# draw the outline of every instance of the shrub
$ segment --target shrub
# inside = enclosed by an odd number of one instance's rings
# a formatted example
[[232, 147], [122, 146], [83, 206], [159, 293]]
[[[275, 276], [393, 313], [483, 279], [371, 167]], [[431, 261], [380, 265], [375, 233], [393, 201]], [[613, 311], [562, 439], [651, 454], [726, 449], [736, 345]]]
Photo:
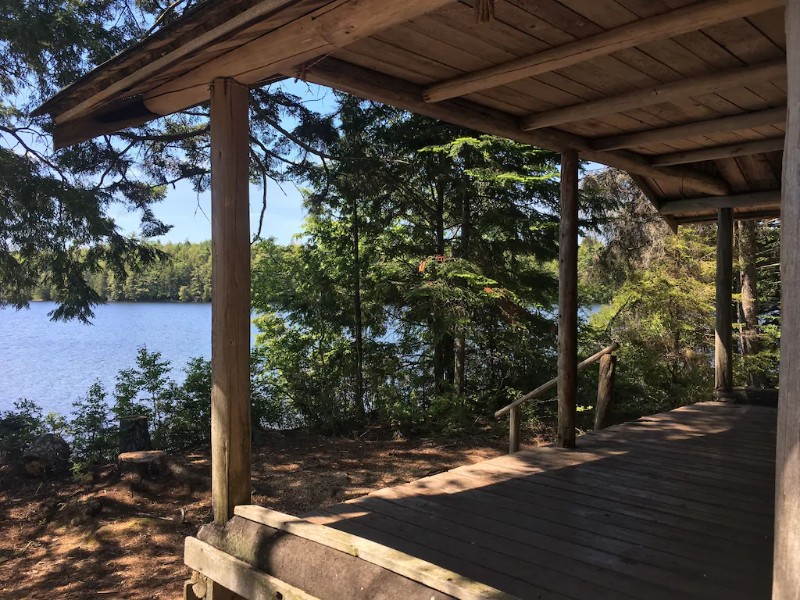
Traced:
[[42, 415], [41, 408], [32, 401], [21, 399], [14, 403], [14, 410], [5, 412], [0, 415], [0, 453], [9, 461], [16, 460], [21, 457], [26, 447], [38, 436], [48, 432]]
[[73, 457], [78, 465], [84, 466], [107, 463], [114, 460], [118, 445], [118, 427], [112, 422], [110, 410], [106, 401], [107, 394], [100, 382], [95, 382], [82, 400], [73, 403], [74, 411], [70, 427], [73, 438]]

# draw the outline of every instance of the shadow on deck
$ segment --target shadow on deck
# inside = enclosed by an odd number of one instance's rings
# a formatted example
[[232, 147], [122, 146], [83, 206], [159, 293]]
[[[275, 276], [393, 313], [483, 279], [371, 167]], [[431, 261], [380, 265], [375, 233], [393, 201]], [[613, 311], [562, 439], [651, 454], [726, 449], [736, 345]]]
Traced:
[[[638, 598], [657, 599], [694, 598], [769, 598], [771, 585], [775, 430], [775, 410], [771, 408], [704, 402], [580, 437], [577, 450], [539, 448], [467, 466], [363, 497], [310, 515], [306, 519], [381, 544], [519, 598]], [[258, 550], [260, 568], [270, 564], [275, 545], [271, 540]], [[372, 588], [368, 594], [363, 586], [364, 598], [398, 598], [397, 590]], [[460, 597], [492, 597], [467, 593]]]

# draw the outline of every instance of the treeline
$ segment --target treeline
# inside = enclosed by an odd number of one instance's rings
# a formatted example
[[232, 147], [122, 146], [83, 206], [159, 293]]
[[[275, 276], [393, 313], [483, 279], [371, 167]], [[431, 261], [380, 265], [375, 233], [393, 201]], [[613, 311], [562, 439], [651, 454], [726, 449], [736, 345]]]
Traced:
[[[559, 218], [558, 155], [514, 142], [474, 133], [348, 96], [338, 96], [337, 118], [328, 128], [307, 133], [322, 145], [319, 160], [295, 165], [294, 177], [305, 185], [306, 219], [297, 241], [283, 246], [269, 239], [253, 245], [252, 307], [259, 330], [252, 358], [253, 419], [262, 426], [306, 426], [329, 433], [350, 432], [374, 423], [409, 431], [453, 432], [494, 423], [493, 412], [556, 374]], [[579, 354], [584, 357], [614, 341], [621, 343], [616, 389], [616, 418], [633, 417], [713, 397], [715, 226], [683, 226], [674, 234], [630, 178], [617, 170], [584, 173], [581, 188], [580, 304], [603, 307], [581, 321]], [[778, 230], [774, 222], [737, 224], [736, 341], [735, 385], [777, 386], [779, 311]], [[154, 438], [167, 448], [208, 438], [208, 364], [196, 364], [188, 388], [144, 380], [160, 370], [158, 359], [141, 352], [137, 375], [128, 377], [114, 391], [113, 410], [151, 411]], [[97, 285], [112, 299], [208, 299], [209, 244], [162, 246], [172, 260], [131, 274], [129, 291], [114, 297], [108, 277]], [[579, 426], [590, 427], [596, 394], [596, 368], [580, 374]], [[556, 420], [554, 393], [524, 407], [525, 421], [546, 431]], [[93, 390], [82, 404], [105, 405], [99, 390]]]
[[[136, 264], [128, 268], [124, 277], [120, 277], [111, 269], [104, 265], [98, 270], [85, 276], [91, 287], [102, 300], [111, 301], [196, 302], [211, 302], [211, 242], [207, 241], [198, 243], [155, 243], [151, 245], [158, 257], [155, 261], [144, 264]], [[34, 292], [33, 300], [55, 300], [59, 298], [56, 289], [45, 273], [41, 278], [41, 283]]]

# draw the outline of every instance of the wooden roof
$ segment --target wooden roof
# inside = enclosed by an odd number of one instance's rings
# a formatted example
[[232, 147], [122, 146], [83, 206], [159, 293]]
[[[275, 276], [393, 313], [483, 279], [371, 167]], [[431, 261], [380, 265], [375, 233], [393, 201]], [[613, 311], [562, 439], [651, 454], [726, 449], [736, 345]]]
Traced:
[[785, 34], [782, 0], [495, 0], [495, 20], [477, 24], [474, 0], [408, 0], [390, 3], [374, 0], [209, 0], [59, 93], [37, 110], [54, 116], [56, 145], [63, 146], [175, 112], [208, 100], [208, 82], [217, 77], [233, 77], [249, 86], [290, 76], [322, 84], [464, 126], [556, 150], [577, 149], [584, 158], [629, 171], [663, 214], [678, 223], [714, 218], [717, 207], [731, 206], [740, 219], [778, 215], [786, 100]]

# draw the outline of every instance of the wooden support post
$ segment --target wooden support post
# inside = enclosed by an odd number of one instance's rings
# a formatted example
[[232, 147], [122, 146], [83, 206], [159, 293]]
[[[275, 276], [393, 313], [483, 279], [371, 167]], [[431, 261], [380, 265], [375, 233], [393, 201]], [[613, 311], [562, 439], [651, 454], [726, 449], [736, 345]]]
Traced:
[[787, 0], [785, 15], [788, 67], [788, 104], [790, 108], [786, 131], [783, 164], [783, 195], [781, 218], [781, 257], [782, 323], [779, 400], [778, 404], [774, 565], [773, 584], [773, 600], [794, 600], [800, 597], [800, 368], [800, 279], [800, 0]]
[[733, 249], [733, 221], [732, 208], [723, 208], [718, 211], [718, 223], [716, 281], [715, 357], [715, 394], [722, 397], [733, 387], [732, 376], [732, 271]]
[[509, 454], [514, 454], [520, 450], [521, 418], [521, 406], [515, 406], [510, 409], [509, 416]]
[[595, 416], [594, 430], [597, 431], [608, 427], [610, 423], [611, 408], [613, 403], [613, 394], [617, 357], [611, 354], [606, 354], [601, 357], [599, 364], [598, 389]]
[[223, 524], [233, 515], [235, 505], [250, 503], [251, 437], [249, 388], [250, 334], [250, 246], [248, 185], [249, 137], [249, 90], [232, 79], [217, 79], [211, 83], [212, 304], [212, 505], [215, 523]]
[[557, 446], [571, 448], [575, 446], [575, 429], [577, 394], [577, 326], [578, 304], [577, 290], [578, 232], [578, 192], [579, 160], [577, 151], [570, 150], [562, 153], [561, 170], [561, 204], [559, 250], [559, 296], [558, 319], [558, 420]]

